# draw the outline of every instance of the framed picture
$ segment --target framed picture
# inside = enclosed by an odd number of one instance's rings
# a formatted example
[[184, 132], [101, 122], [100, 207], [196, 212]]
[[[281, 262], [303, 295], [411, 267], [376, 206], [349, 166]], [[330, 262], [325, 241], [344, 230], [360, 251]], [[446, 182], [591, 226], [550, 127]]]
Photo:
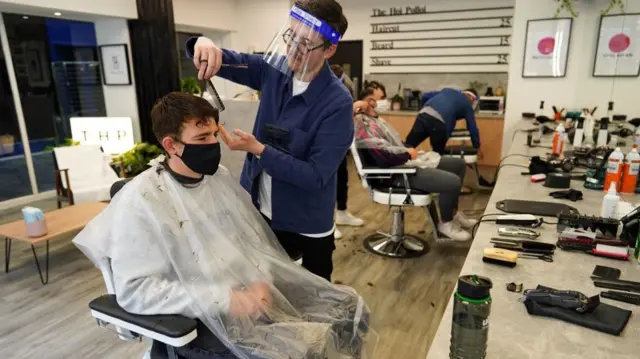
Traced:
[[131, 85], [130, 68], [128, 58], [128, 49], [126, 44], [115, 44], [111, 45], [105, 45], [99, 46], [101, 63], [102, 67], [103, 83], [106, 85]]
[[522, 74], [523, 78], [539, 77], [550, 78], [560, 78], [566, 75], [567, 66], [572, 24], [572, 18], [555, 18], [553, 19], [544, 19], [528, 20], [527, 25]]
[[640, 14], [622, 14], [620, 15], [609, 15], [600, 17], [600, 25], [594, 62], [593, 77], [638, 77], [640, 74]]

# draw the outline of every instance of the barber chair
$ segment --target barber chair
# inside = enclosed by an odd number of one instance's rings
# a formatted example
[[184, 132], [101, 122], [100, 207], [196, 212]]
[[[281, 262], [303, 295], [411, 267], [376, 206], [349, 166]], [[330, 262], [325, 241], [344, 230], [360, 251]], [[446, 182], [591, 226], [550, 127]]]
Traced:
[[[169, 359], [178, 359], [175, 348], [184, 346], [194, 340], [197, 336], [197, 322], [193, 319], [177, 315], [138, 315], [129, 313], [120, 307], [117, 302], [110, 263], [110, 258], [104, 258], [99, 264], [107, 289], [107, 294], [92, 300], [89, 304], [92, 316], [97, 320], [99, 326], [104, 327], [110, 325], [114, 326], [120, 338], [124, 340], [139, 340], [144, 337], [166, 346], [166, 354]], [[115, 196], [118, 191], [131, 179], [125, 179], [114, 183], [110, 190], [111, 197]]]
[[61, 202], [66, 201], [71, 205], [91, 201], [106, 201], [110, 200], [109, 191], [114, 183], [119, 180], [118, 176], [109, 164], [110, 160], [102, 150], [100, 145], [78, 145], [80, 146], [57, 147], [53, 149], [55, 166], [54, 174], [58, 208], [61, 208]]
[[[369, 251], [375, 254], [392, 258], [409, 258], [422, 256], [430, 250], [426, 241], [415, 235], [405, 233], [404, 222], [404, 208], [409, 207], [421, 207], [425, 209], [433, 231], [434, 238], [438, 239], [437, 225], [438, 215], [431, 194], [412, 189], [409, 184], [408, 177], [417, 172], [415, 168], [402, 166], [389, 168], [380, 168], [363, 163], [363, 156], [353, 143], [350, 150], [363, 186], [370, 191], [372, 200], [376, 203], [386, 205], [393, 211], [393, 217], [390, 232], [386, 233], [380, 231], [365, 238], [364, 247]], [[393, 185], [392, 177], [396, 176], [404, 178], [404, 184], [399, 187]]]
[[[468, 167], [473, 170], [476, 177], [476, 188], [480, 187], [480, 176], [477, 163], [478, 159], [478, 150], [470, 144], [471, 138], [468, 131], [464, 129], [454, 130], [447, 143], [454, 141], [454, 144], [446, 146], [443, 156], [448, 157], [458, 157], [463, 159]], [[461, 195], [467, 195], [475, 193], [474, 189], [462, 189]]]

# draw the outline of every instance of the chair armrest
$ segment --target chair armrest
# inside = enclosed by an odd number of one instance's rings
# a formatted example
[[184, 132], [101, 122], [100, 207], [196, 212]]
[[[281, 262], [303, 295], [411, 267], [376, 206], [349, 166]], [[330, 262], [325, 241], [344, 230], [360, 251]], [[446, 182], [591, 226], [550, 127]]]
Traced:
[[372, 167], [363, 167], [362, 171], [364, 175], [381, 175], [402, 174], [414, 174], [418, 170], [414, 167], [404, 166], [399, 166], [397, 167], [386, 168]]
[[174, 347], [180, 347], [186, 345], [197, 337], [197, 324], [196, 320], [178, 315], [138, 315], [130, 313], [121, 308], [118, 303], [115, 295], [104, 295], [91, 301], [89, 305], [93, 317], [97, 319], [138, 334]]

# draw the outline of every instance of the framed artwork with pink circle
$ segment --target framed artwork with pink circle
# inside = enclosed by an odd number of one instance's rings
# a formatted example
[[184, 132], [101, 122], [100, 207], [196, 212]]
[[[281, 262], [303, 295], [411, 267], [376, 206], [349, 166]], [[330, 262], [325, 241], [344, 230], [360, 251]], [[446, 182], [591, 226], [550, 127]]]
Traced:
[[594, 62], [593, 73], [593, 77], [638, 77], [640, 74], [640, 14], [622, 14], [618, 15], [609, 15], [600, 17], [600, 25]]
[[552, 19], [537, 19], [528, 21], [527, 26], [522, 73], [523, 78], [535, 77], [554, 78], [563, 78], [566, 74], [572, 25], [572, 18], [554, 18]]

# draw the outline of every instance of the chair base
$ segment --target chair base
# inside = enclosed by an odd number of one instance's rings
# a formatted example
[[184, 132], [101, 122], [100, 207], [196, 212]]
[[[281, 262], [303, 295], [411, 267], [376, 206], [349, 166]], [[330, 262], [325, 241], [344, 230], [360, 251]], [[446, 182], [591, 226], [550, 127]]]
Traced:
[[419, 237], [414, 235], [404, 233], [404, 211], [402, 207], [396, 207], [393, 216], [391, 228], [391, 233], [378, 232], [365, 238], [364, 243], [364, 247], [372, 253], [383, 256], [393, 258], [412, 258], [419, 257], [425, 254], [429, 251], [429, 247], [427, 243]]
[[405, 234], [400, 238], [394, 238], [393, 235], [385, 233], [376, 233], [365, 238], [364, 243], [365, 248], [372, 253], [386, 257], [403, 259], [408, 258], [416, 258], [428, 253], [429, 247], [427, 243], [417, 236], [409, 234]]

